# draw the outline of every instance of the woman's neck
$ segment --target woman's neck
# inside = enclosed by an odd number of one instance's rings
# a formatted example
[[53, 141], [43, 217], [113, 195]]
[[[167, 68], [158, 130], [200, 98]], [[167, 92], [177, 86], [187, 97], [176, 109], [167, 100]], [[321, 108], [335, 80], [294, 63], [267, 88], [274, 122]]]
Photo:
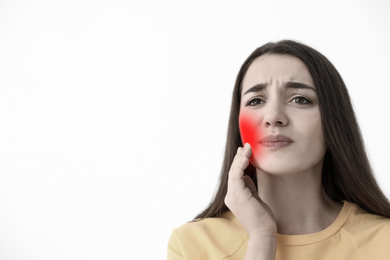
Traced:
[[294, 235], [308, 234], [318, 232], [331, 225], [341, 211], [342, 205], [332, 200], [323, 189], [321, 182], [321, 167], [319, 170], [314, 168], [307, 172], [281, 175], [274, 175], [257, 170], [258, 193], [260, 197], [271, 209], [276, 219], [278, 231], [279, 234]]

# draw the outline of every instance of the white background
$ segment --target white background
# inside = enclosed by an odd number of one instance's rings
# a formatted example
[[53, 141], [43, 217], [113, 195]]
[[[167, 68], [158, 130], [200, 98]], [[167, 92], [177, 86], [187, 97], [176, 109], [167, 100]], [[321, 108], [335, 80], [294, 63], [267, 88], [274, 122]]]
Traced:
[[167, 242], [172, 229], [190, 220], [208, 205], [216, 187], [223, 156], [232, 88], [239, 68], [246, 57], [257, 47], [267, 42], [286, 38], [301, 41], [319, 50], [332, 61], [343, 77], [349, 89], [376, 176], [385, 193], [390, 196], [389, 135], [390, 65], [390, 6], [388, 1], [250, 1], [148, 1], [92, 0], [42, 1], [0, 0], [0, 260], [96, 259], [165, 259]]

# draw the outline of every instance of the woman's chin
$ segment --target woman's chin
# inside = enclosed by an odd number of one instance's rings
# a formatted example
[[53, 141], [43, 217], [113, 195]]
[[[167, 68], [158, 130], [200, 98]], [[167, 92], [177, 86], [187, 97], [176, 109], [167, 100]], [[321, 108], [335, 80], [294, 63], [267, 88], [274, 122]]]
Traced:
[[291, 164], [285, 163], [281, 163], [280, 161], [276, 162], [267, 162], [263, 160], [262, 161], [258, 159], [252, 157], [250, 161], [250, 162], [257, 170], [258, 171], [273, 175], [287, 175], [292, 173], [293, 169], [291, 168]]

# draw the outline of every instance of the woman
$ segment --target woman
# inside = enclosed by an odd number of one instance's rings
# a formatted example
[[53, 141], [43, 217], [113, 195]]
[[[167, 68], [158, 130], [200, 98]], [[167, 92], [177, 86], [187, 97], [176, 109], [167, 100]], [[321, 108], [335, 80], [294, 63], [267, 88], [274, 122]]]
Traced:
[[321, 54], [308, 46], [292, 41], [282, 41], [275, 43], [269, 43], [255, 50], [244, 63], [239, 71], [234, 89], [225, 154], [218, 191], [209, 206], [191, 222], [173, 231], [168, 248], [168, 259], [362, 259], [390, 259], [390, 204], [376, 183], [367, 158], [359, 129], [345, 84], [334, 66]]

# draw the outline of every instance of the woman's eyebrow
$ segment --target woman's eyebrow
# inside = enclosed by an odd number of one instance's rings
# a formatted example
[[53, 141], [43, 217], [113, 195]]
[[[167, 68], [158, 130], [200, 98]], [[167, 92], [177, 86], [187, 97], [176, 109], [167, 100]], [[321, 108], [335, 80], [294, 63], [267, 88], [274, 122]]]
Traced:
[[[309, 89], [315, 91], [313, 92], [317, 92], [315, 88], [307, 85], [303, 83], [290, 81], [285, 84], [286, 89], [287, 88], [291, 88], [296, 89], [302, 88], [300, 89]], [[259, 83], [248, 89], [243, 95], [253, 92], [258, 92], [266, 88], [267, 88], [268, 84], [264, 83]]]
[[247, 90], [243, 95], [244, 95], [251, 92], [258, 92], [266, 88], [267, 86], [267, 84], [263, 83], [259, 84], [257, 84]]
[[315, 88], [307, 85], [303, 83], [295, 82], [287, 82], [286, 84], [286, 88], [291, 88], [298, 89], [300, 88], [314, 90], [312, 91], [317, 92]]

